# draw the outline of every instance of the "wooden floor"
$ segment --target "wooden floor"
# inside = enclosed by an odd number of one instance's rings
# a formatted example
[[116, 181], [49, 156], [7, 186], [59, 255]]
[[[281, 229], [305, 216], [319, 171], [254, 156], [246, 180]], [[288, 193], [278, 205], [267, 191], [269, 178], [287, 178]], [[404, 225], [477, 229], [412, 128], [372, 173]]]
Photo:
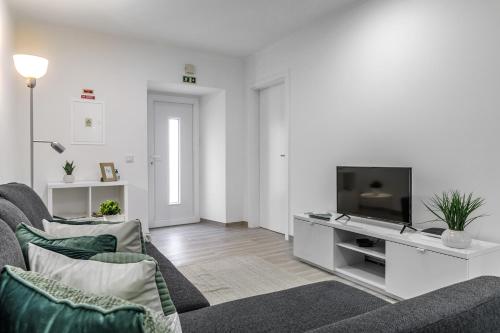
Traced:
[[250, 229], [242, 225], [226, 227], [224, 224], [212, 222], [201, 222], [201, 223], [155, 229], [151, 230], [152, 241], [168, 259], [173, 262], [176, 266], [180, 266], [202, 261], [210, 261], [230, 256], [255, 255], [287, 271], [313, 282], [328, 280], [332, 279], [332, 275], [294, 259], [292, 255], [292, 241], [286, 241], [283, 235], [261, 228]]
[[200, 223], [154, 229], [151, 230], [152, 241], [165, 256], [177, 266], [181, 266], [212, 261], [231, 256], [246, 256], [250, 255], [259, 257], [280, 268], [312, 283], [328, 280], [337, 280], [366, 291], [385, 299], [382, 295], [367, 290], [363, 287], [299, 261], [292, 256], [292, 241], [286, 241], [283, 235], [261, 228], [250, 229], [243, 225], [231, 226], [213, 222], [202, 222]]

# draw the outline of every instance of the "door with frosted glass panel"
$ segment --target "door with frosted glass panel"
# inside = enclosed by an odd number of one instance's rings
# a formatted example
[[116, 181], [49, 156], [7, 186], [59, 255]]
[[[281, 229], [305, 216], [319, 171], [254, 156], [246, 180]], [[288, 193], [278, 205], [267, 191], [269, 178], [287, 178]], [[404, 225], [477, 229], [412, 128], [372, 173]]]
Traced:
[[193, 129], [193, 105], [181, 103], [154, 101], [154, 209], [154, 226], [157, 227], [196, 222], [200, 219], [195, 214], [194, 188]]

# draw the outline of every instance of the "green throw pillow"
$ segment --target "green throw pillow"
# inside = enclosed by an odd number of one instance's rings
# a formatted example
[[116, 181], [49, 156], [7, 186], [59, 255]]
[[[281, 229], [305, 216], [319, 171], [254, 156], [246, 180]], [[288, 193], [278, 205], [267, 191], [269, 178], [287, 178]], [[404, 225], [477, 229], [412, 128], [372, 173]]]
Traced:
[[16, 232], [16, 236], [19, 242], [25, 258], [26, 264], [28, 264], [27, 255], [28, 245], [30, 242], [39, 244], [56, 245], [70, 248], [94, 251], [98, 253], [105, 252], [116, 252], [117, 241], [116, 237], [111, 235], [89, 236], [84, 236], [68, 238], [56, 238], [45, 233], [45, 232], [21, 223], [17, 227]]
[[39, 274], [10, 266], [5, 266], [0, 276], [0, 332], [32, 333], [37, 332], [78, 333], [94, 332], [107, 333], [123, 332], [134, 333], [180, 333], [181, 329], [178, 314], [165, 316], [161, 313], [154, 312], [145, 307], [110, 296], [98, 296], [75, 289], [57, 281], [46, 278]]

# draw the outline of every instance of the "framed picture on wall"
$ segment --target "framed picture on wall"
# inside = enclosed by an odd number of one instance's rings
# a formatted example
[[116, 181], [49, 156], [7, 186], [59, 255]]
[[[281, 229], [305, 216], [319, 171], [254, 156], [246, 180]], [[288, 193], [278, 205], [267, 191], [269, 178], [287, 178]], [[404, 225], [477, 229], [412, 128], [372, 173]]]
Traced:
[[85, 145], [98, 145], [105, 144], [105, 111], [104, 102], [100, 101], [84, 100], [76, 99], [72, 101], [71, 110], [71, 120], [72, 144]]
[[116, 169], [115, 168], [114, 163], [110, 162], [106, 162], [108, 163], [100, 163], [101, 177], [101, 181], [106, 182], [117, 181]]

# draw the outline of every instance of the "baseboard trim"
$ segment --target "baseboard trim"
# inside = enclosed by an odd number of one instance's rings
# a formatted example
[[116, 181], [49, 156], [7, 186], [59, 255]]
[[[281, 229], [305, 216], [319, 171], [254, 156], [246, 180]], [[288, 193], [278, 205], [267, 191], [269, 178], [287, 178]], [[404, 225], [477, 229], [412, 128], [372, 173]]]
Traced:
[[248, 229], [248, 222], [244, 221], [230, 222], [226, 223], [218, 221], [201, 218], [200, 221], [201, 222], [215, 223], [223, 225], [226, 227], [247, 227]]
[[225, 223], [225, 226], [228, 227], [247, 227], [248, 229], [248, 222], [246, 221], [239, 221], [237, 222], [233, 222]]

